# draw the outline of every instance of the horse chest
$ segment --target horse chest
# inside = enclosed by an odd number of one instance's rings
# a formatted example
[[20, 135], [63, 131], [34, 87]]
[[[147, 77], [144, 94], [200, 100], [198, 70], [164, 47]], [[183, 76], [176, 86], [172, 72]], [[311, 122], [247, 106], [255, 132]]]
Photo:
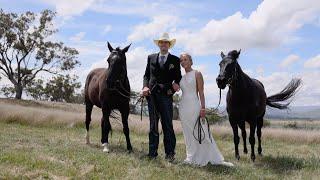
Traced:
[[105, 90], [100, 94], [100, 101], [102, 105], [102, 107], [107, 107], [111, 109], [120, 109], [125, 106], [127, 105], [128, 107], [129, 103], [128, 99], [127, 99], [123, 97], [117, 93], [113, 91]]

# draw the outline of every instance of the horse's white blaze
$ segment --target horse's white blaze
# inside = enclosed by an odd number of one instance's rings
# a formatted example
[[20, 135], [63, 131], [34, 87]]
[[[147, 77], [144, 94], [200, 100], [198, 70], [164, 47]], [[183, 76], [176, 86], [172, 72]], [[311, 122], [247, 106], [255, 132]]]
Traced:
[[90, 144], [90, 140], [89, 131], [87, 131], [86, 134], [86, 144]]
[[104, 143], [103, 145], [102, 143], [103, 148], [103, 152], [105, 152], [109, 153], [109, 151], [110, 151], [108, 147], [108, 143]]

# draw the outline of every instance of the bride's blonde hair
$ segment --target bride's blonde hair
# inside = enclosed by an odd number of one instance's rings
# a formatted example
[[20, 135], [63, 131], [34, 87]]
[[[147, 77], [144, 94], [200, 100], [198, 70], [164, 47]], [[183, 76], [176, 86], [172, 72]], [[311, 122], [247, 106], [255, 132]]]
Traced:
[[184, 56], [185, 56], [191, 61], [191, 65], [193, 65], [193, 62], [192, 57], [189, 53], [185, 52], [184, 52], [180, 54], [180, 58]]

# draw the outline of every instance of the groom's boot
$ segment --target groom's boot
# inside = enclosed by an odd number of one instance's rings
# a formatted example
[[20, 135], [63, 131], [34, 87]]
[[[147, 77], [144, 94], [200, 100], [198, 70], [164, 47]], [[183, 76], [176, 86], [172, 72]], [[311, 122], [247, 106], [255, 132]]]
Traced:
[[167, 161], [171, 163], [174, 162], [175, 158], [174, 154], [168, 154], [170, 155], [166, 155], [165, 158]]

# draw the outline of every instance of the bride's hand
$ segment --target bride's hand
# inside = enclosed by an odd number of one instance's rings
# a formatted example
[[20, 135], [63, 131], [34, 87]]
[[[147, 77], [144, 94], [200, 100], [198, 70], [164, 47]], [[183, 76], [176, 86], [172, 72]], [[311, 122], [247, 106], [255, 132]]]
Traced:
[[200, 117], [203, 118], [205, 117], [206, 113], [205, 109], [203, 107], [200, 111]]

